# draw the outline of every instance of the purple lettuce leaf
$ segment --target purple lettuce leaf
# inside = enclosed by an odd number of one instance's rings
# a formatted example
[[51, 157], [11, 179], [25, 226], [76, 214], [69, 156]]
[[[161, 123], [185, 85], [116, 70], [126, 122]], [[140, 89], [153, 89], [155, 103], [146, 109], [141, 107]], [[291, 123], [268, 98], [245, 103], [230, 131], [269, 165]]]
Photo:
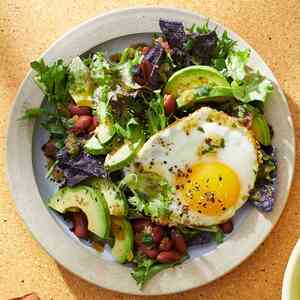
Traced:
[[134, 73], [134, 79], [138, 84], [142, 85], [146, 85], [150, 88], [154, 90], [159, 88], [160, 86], [160, 80], [159, 69], [162, 62], [165, 56], [165, 51], [161, 45], [160, 43], [156, 43], [156, 45], [152, 48], [150, 50], [144, 57], [140, 65], [139, 65]]
[[182, 22], [172, 21], [162, 19], [159, 20], [159, 25], [164, 37], [168, 42], [168, 43], [171, 48], [177, 48], [182, 49], [187, 39], [186, 32], [185, 34], [184, 26]]
[[189, 66], [193, 64], [192, 57], [188, 52], [185, 46], [187, 40], [187, 36], [185, 32], [183, 22], [168, 21], [160, 18], [159, 23], [163, 36], [167, 41], [171, 49], [171, 56], [174, 63], [179, 67], [184, 67]]
[[251, 203], [254, 206], [260, 210], [264, 212], [271, 212], [273, 209], [275, 201], [276, 183], [276, 182], [265, 181], [260, 183], [252, 190], [250, 195]]
[[277, 168], [276, 149], [272, 146], [267, 147], [262, 147], [263, 159], [263, 163], [260, 167], [258, 174], [257, 180], [254, 189], [250, 193], [249, 199], [251, 204], [260, 210], [264, 212], [272, 212], [275, 202], [275, 198], [277, 183]]
[[195, 237], [189, 240], [188, 243], [189, 246], [198, 245], [203, 245], [211, 242], [212, 240], [212, 235], [211, 233], [206, 231], [202, 231]]
[[218, 37], [215, 31], [212, 31], [208, 33], [204, 33], [194, 32], [189, 36], [190, 48], [190, 52], [196, 61], [201, 63], [202, 64], [207, 65], [209, 64], [212, 57], [217, 46], [218, 41]]
[[172, 50], [172, 54], [171, 56], [175, 64], [181, 68], [193, 65], [193, 57], [184, 49], [177, 48], [173, 48]]
[[74, 186], [86, 179], [93, 176], [100, 177], [104, 177], [107, 175], [104, 166], [104, 157], [95, 157], [90, 155], [83, 151], [81, 151], [78, 155], [74, 157], [70, 156], [65, 147], [57, 153], [56, 158], [58, 161], [58, 167], [64, 172], [65, 182], [66, 186]]

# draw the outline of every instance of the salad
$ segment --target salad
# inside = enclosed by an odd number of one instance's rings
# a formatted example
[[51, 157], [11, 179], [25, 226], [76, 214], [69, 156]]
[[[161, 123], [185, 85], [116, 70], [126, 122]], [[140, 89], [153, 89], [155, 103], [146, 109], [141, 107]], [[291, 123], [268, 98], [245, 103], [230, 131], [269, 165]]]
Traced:
[[248, 66], [250, 51], [246, 49], [241, 50], [225, 31], [220, 35], [206, 23], [187, 28], [180, 22], [159, 19], [161, 33], [153, 35], [151, 44], [130, 45], [122, 51], [109, 56], [101, 50], [86, 57], [76, 57], [68, 64], [61, 59], [47, 65], [43, 59], [32, 62], [31, 66], [35, 72], [35, 82], [45, 95], [46, 105], [26, 110], [22, 119], [41, 118], [41, 125], [49, 133], [49, 141], [41, 147], [47, 160], [47, 177], [57, 183], [58, 189], [48, 201], [49, 207], [72, 223], [72, 231], [77, 238], [86, 240], [100, 253], [107, 244], [118, 263], [129, 263], [132, 268], [131, 274], [141, 289], [158, 272], [182, 263], [189, 258], [188, 250], [191, 245], [201, 246], [210, 243], [222, 243], [225, 236], [234, 230], [233, 216], [247, 202], [263, 212], [270, 212], [274, 205], [276, 186], [276, 159], [275, 150], [271, 143], [273, 131], [264, 116], [264, 105], [273, 88], [271, 82], [257, 71]]

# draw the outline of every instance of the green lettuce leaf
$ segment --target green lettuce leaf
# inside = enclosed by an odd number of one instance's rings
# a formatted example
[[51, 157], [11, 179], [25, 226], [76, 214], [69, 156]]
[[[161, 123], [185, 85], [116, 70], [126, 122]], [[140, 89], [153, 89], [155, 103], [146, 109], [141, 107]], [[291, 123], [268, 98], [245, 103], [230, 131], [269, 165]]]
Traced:
[[213, 66], [214, 67], [222, 73], [226, 73], [226, 59], [231, 52], [234, 51], [237, 42], [231, 39], [229, 36], [227, 31], [224, 31], [221, 37], [218, 38], [217, 46], [215, 51], [214, 52], [213, 57], [211, 61]]
[[244, 50], [231, 51], [226, 60], [226, 69], [227, 67], [226, 76], [232, 78], [231, 86], [234, 97], [244, 103], [247, 103], [253, 101], [260, 101], [264, 102], [269, 94], [271, 93], [273, 88], [271, 82], [263, 76], [258, 72], [255, 72], [247, 66], [249, 60], [250, 54], [249, 48]]
[[234, 81], [230, 84], [233, 90], [233, 94], [235, 98], [236, 98], [242, 102], [247, 103], [253, 101], [260, 101], [265, 102], [268, 95], [272, 93], [273, 89], [272, 83], [258, 72], [254, 72], [246, 74], [244, 80], [240, 82]]
[[165, 113], [163, 101], [163, 97], [161, 96], [159, 91], [158, 90], [155, 94], [155, 98], [152, 99], [149, 103], [149, 107], [147, 111], [146, 112], [147, 125], [147, 129], [149, 136], [151, 136], [157, 132], [165, 128], [168, 124], [168, 119]]
[[128, 201], [135, 207], [138, 212], [142, 212], [146, 215], [153, 217], [161, 217], [168, 216], [170, 213], [169, 205], [171, 203], [175, 193], [175, 189], [169, 185], [167, 181], [157, 174], [148, 172], [149, 173], [130, 173], [121, 181], [121, 186], [126, 186], [133, 192], [135, 196], [131, 197]]
[[179, 261], [171, 263], [166, 263], [162, 264], [152, 259], [146, 257], [140, 253], [138, 253], [135, 257], [133, 261], [135, 265], [134, 269], [131, 273], [132, 276], [136, 281], [140, 289], [142, 289], [147, 281], [148, 281], [154, 276], [161, 271], [166, 269], [169, 268], [173, 267], [182, 263], [190, 257], [187, 255], [181, 258]]
[[68, 85], [70, 94], [74, 100], [78, 105], [88, 105], [88, 106], [92, 105], [93, 101], [92, 97], [94, 89], [94, 85], [91, 78], [89, 69], [79, 57], [75, 57], [71, 62], [69, 66], [69, 81]]
[[[129, 88], [133, 89], [137, 89], [141, 86], [134, 82], [133, 78], [133, 74], [136, 66], [140, 64], [142, 60], [142, 55], [141, 51], [136, 50], [132, 48], [126, 48], [123, 53], [121, 57], [120, 62], [116, 67], [120, 73], [122, 83], [126, 85]], [[134, 56], [132, 60], [130, 54], [134, 53]]]
[[234, 80], [239, 82], [240, 81], [244, 80], [245, 77], [247, 72], [246, 71], [246, 66], [248, 62], [250, 56], [250, 52], [249, 48], [244, 50], [239, 50], [231, 52], [226, 59], [225, 64], [226, 62], [227, 71], [227, 75], [233, 79]]
[[103, 52], [100, 51], [93, 55], [92, 60], [90, 64], [90, 69], [91, 77], [97, 85], [102, 86], [102, 85], [106, 85], [111, 87], [114, 86], [119, 77], [118, 71], [113, 67], [113, 65], [106, 60]]

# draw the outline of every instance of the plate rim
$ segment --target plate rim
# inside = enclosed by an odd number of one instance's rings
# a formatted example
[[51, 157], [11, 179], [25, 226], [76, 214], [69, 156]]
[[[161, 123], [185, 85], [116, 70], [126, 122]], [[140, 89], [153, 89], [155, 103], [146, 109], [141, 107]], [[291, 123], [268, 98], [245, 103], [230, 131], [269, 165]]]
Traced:
[[[89, 282], [100, 287], [114, 291], [128, 294], [141, 295], [160, 295], [176, 293], [192, 289], [201, 286], [196, 284], [191, 287], [176, 289], [164, 292], [160, 291], [156, 292], [147, 292], [120, 290], [119, 289], [101, 285], [76, 271], [59, 260], [44, 244], [41, 239], [37, 237], [32, 224], [29, 225], [28, 218], [16, 197], [16, 193], [13, 188], [15, 185], [10, 162], [11, 138], [12, 140], [11, 133], [14, 126], [13, 117], [13, 113], [17, 110], [18, 102], [24, 87], [30, 78], [33, 72], [30, 69], [19, 87], [8, 117], [9, 122], [6, 133], [6, 151], [5, 155], [6, 161], [5, 165], [6, 173], [6, 177], [8, 181], [11, 194], [16, 204], [17, 210], [22, 219], [33, 236], [39, 243], [55, 260], [57, 262], [72, 273]], [[198, 20], [207, 18], [201, 14], [195, 13], [185, 9], [179, 9], [166, 6], [137, 6], [133, 7], [113, 10], [96, 16], [81, 23], [65, 33], [49, 46], [47, 50], [39, 58], [51, 57], [51, 51], [64, 40], [69, 38], [73, 34], [79, 33], [82, 29], [82, 28], [90, 25], [95, 22], [97, 22], [103, 18], [114, 17], [134, 11], [137, 12], [141, 10], [151, 10], [153, 14], [156, 10], [163, 10], [168, 13], [173, 13], [185, 15], [191, 15]], [[284, 199], [281, 200], [283, 204], [280, 212], [276, 217], [267, 233], [265, 233], [245, 256], [230, 267], [220, 275], [205, 282], [205, 284], [209, 283], [226, 274], [238, 266], [248, 258], [261, 244], [272, 231], [281, 216], [286, 204], [294, 177], [295, 165], [295, 135], [293, 121], [290, 122], [291, 135], [292, 155], [291, 174], [286, 191]], [[288, 112], [288, 117], [292, 120], [290, 111], [287, 100], [274, 74], [254, 48], [237, 34], [225, 26], [211, 19], [210, 20], [223, 30], [227, 30], [230, 34], [232, 36], [240, 41], [251, 49], [251, 53], [254, 53], [262, 63], [265, 68], [272, 74], [272, 80], [276, 83], [281, 98], [285, 101]]]

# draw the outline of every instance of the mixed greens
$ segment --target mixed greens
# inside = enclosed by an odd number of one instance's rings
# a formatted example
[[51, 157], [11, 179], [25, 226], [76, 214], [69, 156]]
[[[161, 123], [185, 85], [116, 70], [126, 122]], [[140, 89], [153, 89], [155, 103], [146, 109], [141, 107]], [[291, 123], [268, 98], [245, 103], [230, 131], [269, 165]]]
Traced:
[[[172, 201], [174, 190], [165, 179], [153, 173], [138, 174], [124, 171], [129, 164], [133, 162], [138, 151], [149, 138], [175, 121], [204, 106], [209, 106], [237, 118], [240, 124], [251, 130], [259, 144], [260, 162], [255, 187], [250, 194], [250, 203], [265, 212], [271, 211], [274, 205], [276, 185], [276, 154], [271, 142], [273, 132], [264, 116], [264, 104], [272, 89], [272, 83], [258, 72], [248, 66], [250, 49], [240, 50], [226, 31], [220, 35], [206, 23], [185, 29], [183, 23], [160, 19], [161, 34], [153, 36], [152, 45], [141, 44], [129, 47], [108, 57], [101, 50], [85, 58], [76, 57], [68, 64], [61, 59], [47, 66], [43, 59], [30, 64], [35, 73], [35, 81], [44, 94], [47, 105], [26, 110], [22, 119], [41, 118], [43, 126], [49, 134], [49, 140], [42, 148], [48, 161], [48, 176], [59, 184], [60, 189], [49, 201], [49, 206], [73, 221], [75, 234], [80, 238], [89, 239], [98, 251], [107, 242], [112, 246], [112, 253], [120, 263], [131, 262], [133, 266], [132, 276], [141, 288], [156, 273], [181, 263], [188, 258], [187, 246], [207, 244], [212, 241], [223, 242], [224, 235], [233, 231], [233, 224], [231, 220], [224, 224], [209, 227], [191, 228], [182, 226], [170, 227], [155, 223], [155, 218], [164, 218], [169, 214], [168, 206]], [[210, 152], [223, 146], [221, 141], [217, 144], [209, 144], [205, 151]], [[200, 79], [195, 80], [195, 72]]]

